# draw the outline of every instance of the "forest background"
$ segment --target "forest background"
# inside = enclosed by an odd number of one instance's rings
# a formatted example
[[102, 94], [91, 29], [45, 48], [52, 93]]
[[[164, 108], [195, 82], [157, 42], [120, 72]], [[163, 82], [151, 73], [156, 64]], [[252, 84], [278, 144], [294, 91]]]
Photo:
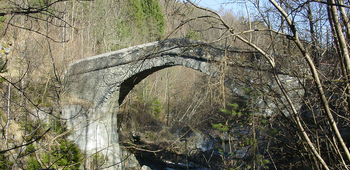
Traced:
[[[1, 0], [0, 22], [1, 40], [1, 101], [0, 105], [1, 131], [1, 146], [0, 169], [19, 169], [60, 168], [77, 169], [88, 159], [68, 138], [71, 129], [66, 128], [62, 119], [60, 98], [64, 88], [63, 74], [69, 64], [80, 59], [99, 54], [153, 41], [177, 37], [199, 40], [209, 44], [213, 43], [257, 51], [261, 54], [261, 59], [269, 62], [272, 76], [282, 91], [267, 94], [261, 85], [267, 75], [258, 76], [257, 80], [246, 89], [247, 99], [239, 100], [224, 85], [224, 77], [230, 73], [226, 68], [229, 62], [223, 61], [221, 66], [223, 70], [221, 79], [215, 79], [183, 67], [174, 67], [157, 72], [141, 82], [125, 100], [121, 107], [120, 120], [121, 135], [127, 136], [127, 132], [136, 130], [142, 132], [155, 131], [147, 136], [155, 142], [170, 141], [172, 129], [195, 129], [202, 132], [209, 127], [225, 134], [235, 123], [249, 128], [252, 133], [243, 137], [240, 146], [249, 146], [253, 152], [251, 159], [230, 160], [222, 159], [222, 166], [226, 168], [235, 167], [250, 169], [268, 168], [283, 169], [309, 168], [316, 169], [347, 169], [350, 162], [349, 146], [349, 79], [350, 63], [347, 43], [350, 36], [348, 13], [348, 2], [331, 0], [325, 1], [257, 1], [253, 0], [237, 1], [227, 1], [227, 3], [240, 3], [245, 14], [237, 15], [236, 11], [222, 8], [218, 12], [200, 7], [190, 1], [162, 0], [117, 0], [74, 1], [28, 0], [20, 1]], [[305, 91], [305, 95], [299, 97], [303, 102], [303, 110], [296, 110], [295, 101], [289, 98], [289, 92], [284, 90], [285, 84], [280, 84], [277, 74], [278, 70], [298, 78], [301, 86]], [[261, 98], [266, 98], [275, 103], [282, 103], [280, 110], [273, 116], [251, 115], [256, 109], [256, 101]], [[96, 169], [103, 164], [99, 154], [90, 156], [96, 163], [91, 165], [91, 169]], [[269, 144], [261, 147], [257, 133], [264, 133], [263, 141]], [[291, 116], [287, 117], [281, 111], [286, 107]], [[261, 73], [258, 68], [248, 64], [244, 67], [254, 67], [257, 74]], [[247, 81], [243, 73], [237, 81]], [[282, 95], [285, 100], [280, 100]]]

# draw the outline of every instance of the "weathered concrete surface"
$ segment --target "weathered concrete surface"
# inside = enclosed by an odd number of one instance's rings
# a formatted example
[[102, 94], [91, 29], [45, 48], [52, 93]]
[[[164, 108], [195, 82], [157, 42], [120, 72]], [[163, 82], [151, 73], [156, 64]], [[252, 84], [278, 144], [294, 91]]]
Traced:
[[[150, 43], [124, 49], [83, 59], [69, 65], [65, 75], [65, 81], [64, 96], [62, 101], [63, 105], [63, 114], [67, 121], [68, 128], [75, 128], [70, 138], [83, 150], [88, 154], [101, 151], [100, 153], [107, 155], [108, 159], [103, 167], [111, 169], [125, 169], [123, 161], [127, 156], [123, 154], [118, 144], [117, 121], [117, 114], [119, 106], [132, 88], [143, 79], [154, 72], [169, 67], [179, 65], [194, 69], [214, 77], [219, 74], [219, 63], [225, 62], [227, 58], [237, 58], [237, 56], [246, 55], [251, 52], [232, 48], [222, 49], [216, 46], [209, 45], [194, 41], [185, 39], [171, 39], [163, 41]], [[234, 82], [234, 77], [226, 83], [238, 93], [242, 93], [242, 88], [244, 85]], [[252, 70], [242, 68], [242, 64], [235, 62], [241, 65], [237, 74], [244, 72], [252, 72]], [[273, 80], [269, 80], [273, 85]]]

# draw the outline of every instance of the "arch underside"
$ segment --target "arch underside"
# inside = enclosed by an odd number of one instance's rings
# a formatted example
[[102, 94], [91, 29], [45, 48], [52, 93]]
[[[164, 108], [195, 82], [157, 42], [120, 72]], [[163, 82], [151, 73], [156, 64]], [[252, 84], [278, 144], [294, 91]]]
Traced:
[[[134, 87], [144, 79], [150, 75], [154, 73], [163, 69], [175, 66], [182, 66], [205, 73], [206, 74], [215, 77], [217, 70], [214, 65], [214, 63], [211, 63], [207, 61], [203, 61], [199, 60], [185, 58], [180, 56], [176, 56], [178, 57], [172, 57], [172, 62], [167, 61], [163, 63], [151, 64], [151, 66], [148, 66], [148, 69], [144, 69], [143, 71], [139, 71], [123, 81], [120, 85], [119, 97], [118, 101], [119, 105], [122, 104], [122, 103], [125, 98]], [[153, 63], [152, 60], [151, 60], [146, 63]]]
[[155, 72], [156, 72], [163, 69], [174, 66], [175, 65], [163, 65], [165, 66], [155, 67], [151, 68], [139, 73], [135, 74], [121, 83], [119, 97], [118, 102], [120, 106], [125, 98], [134, 87], [144, 79]]

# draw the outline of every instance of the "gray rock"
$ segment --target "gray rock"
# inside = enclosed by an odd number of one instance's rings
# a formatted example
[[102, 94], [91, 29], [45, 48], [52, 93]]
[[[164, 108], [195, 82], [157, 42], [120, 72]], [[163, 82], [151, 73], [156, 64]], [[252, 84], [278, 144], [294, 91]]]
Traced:
[[145, 165], [144, 164], [141, 168], [141, 170], [152, 170], [152, 169]]

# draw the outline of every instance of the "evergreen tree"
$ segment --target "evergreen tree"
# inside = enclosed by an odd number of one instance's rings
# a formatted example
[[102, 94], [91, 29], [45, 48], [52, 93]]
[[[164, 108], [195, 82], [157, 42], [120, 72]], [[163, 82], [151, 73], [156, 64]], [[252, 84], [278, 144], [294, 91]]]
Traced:
[[160, 39], [163, 34], [164, 34], [165, 26], [164, 16], [162, 12], [162, 9], [160, 3], [156, 0], [130, 0], [130, 3], [132, 15], [135, 23], [140, 34], [144, 36], [148, 39], [151, 40], [156, 39]]

